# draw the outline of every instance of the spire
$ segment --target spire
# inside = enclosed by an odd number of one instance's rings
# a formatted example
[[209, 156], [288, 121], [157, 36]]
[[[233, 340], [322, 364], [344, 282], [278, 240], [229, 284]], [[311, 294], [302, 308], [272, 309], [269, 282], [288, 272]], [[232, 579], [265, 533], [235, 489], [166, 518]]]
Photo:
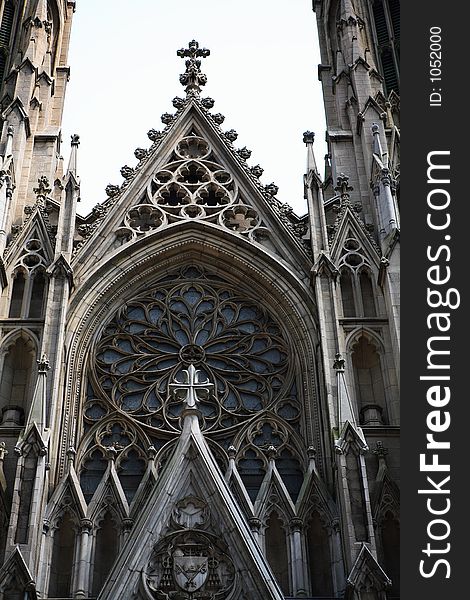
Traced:
[[339, 430], [341, 431], [342, 427], [347, 421], [351, 423], [355, 429], [357, 428], [357, 424], [347, 386], [345, 378], [345, 361], [340, 353], [336, 353], [333, 369], [336, 371], [337, 381], [338, 407], [338, 416]]
[[311, 172], [318, 173], [313, 149], [313, 145], [315, 136], [314, 132], [306, 131], [303, 135], [303, 141], [307, 146], [307, 175]]
[[47, 22], [47, 0], [38, 0], [35, 17], [36, 18], [43, 23]]
[[[50, 36], [50, 24], [47, 18], [47, 0], [38, 0], [38, 1], [34, 15], [31, 20], [31, 35], [28, 47], [25, 55], [34, 65], [39, 57], [40, 62], [37, 66], [43, 66], [43, 58], [47, 51], [47, 47]], [[44, 29], [45, 35], [44, 40], [40, 45], [43, 52], [42, 61], [38, 55], [38, 47], [39, 39], [41, 35], [40, 30]]]
[[376, 154], [382, 161], [383, 155], [383, 153], [380, 138], [379, 127], [377, 123], [373, 123], [371, 129], [373, 136], [373, 153]]
[[46, 426], [46, 383], [47, 373], [50, 368], [49, 363], [46, 356], [43, 354], [40, 360], [37, 361], [38, 367], [38, 376], [25, 429], [25, 433], [34, 422], [42, 435]]
[[70, 174], [72, 174], [77, 182], [78, 184], [79, 179], [77, 174], [78, 156], [78, 147], [80, 143], [79, 135], [73, 134], [71, 137], [71, 150], [68, 167], [67, 166], [66, 178]]
[[201, 61], [197, 58], [202, 57], [204, 58], [210, 55], [210, 51], [205, 48], [199, 48], [198, 42], [194, 40], [188, 43], [188, 48], [182, 48], [177, 51], [177, 55], [182, 58], [189, 58], [185, 61], [186, 69], [185, 73], [180, 75], [180, 82], [185, 88], [187, 96], [198, 96], [201, 90], [201, 86], [205, 85], [207, 81], [207, 76], [200, 71]]

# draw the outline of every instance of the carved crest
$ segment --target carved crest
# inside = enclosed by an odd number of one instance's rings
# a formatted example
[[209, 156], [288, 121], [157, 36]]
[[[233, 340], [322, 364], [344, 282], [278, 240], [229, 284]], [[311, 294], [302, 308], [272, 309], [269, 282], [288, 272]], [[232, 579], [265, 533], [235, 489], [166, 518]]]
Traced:
[[169, 532], [155, 547], [147, 568], [142, 577], [143, 590], [149, 600], [221, 600], [227, 597], [235, 582], [235, 569], [226, 544], [220, 537], [207, 530], [211, 523], [210, 515], [207, 503], [192, 495], [184, 498], [177, 503], [174, 509]]
[[[198, 591], [205, 583], [208, 575], [208, 556], [200, 556], [200, 550], [198, 545], [189, 545], [187, 548], [179, 547], [173, 554], [173, 573], [175, 581], [181, 589], [190, 592]], [[188, 553], [186, 556], [184, 552]]]

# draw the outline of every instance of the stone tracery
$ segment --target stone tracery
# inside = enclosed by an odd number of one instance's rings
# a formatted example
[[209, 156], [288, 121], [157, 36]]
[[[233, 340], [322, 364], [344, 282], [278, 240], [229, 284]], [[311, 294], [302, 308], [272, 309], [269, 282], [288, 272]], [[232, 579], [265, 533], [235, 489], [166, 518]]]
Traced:
[[232, 428], [268, 408], [285, 412], [290, 405], [297, 415], [297, 400], [287, 342], [279, 326], [267, 311], [218, 277], [207, 275], [201, 269], [189, 268], [165, 278], [155, 288], [124, 305], [106, 327], [96, 349], [96, 361], [91, 370], [89, 397], [85, 410], [86, 419], [93, 421], [106, 413], [111, 405], [115, 411], [125, 413], [143, 425], [172, 433], [180, 430], [181, 401], [171, 393], [171, 386], [188, 364], [195, 364], [216, 387], [213, 395], [201, 404], [204, 430], [211, 431]]

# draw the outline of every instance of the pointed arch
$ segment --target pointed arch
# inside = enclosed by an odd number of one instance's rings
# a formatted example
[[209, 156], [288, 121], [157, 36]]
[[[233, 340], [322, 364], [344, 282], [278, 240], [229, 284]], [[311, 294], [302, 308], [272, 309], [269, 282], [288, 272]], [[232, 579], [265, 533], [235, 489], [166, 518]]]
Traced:
[[365, 328], [357, 329], [348, 337], [347, 344], [352, 370], [352, 375], [358, 413], [360, 423], [369, 426], [379, 426], [387, 423], [388, 417], [385, 371], [383, 358], [384, 352], [383, 343], [375, 333]]
[[18, 268], [13, 272], [12, 279], [12, 291], [10, 301], [9, 318], [20, 318], [24, 312], [23, 310], [24, 294], [26, 283], [27, 273], [24, 268]]
[[[285, 264], [281, 264], [260, 247], [256, 248], [256, 261], [251, 261], [252, 243], [230, 232], [222, 234], [212, 223], [186, 223], [173, 225], [158, 236], [152, 232], [135, 241], [133, 248], [137, 253], [127, 266], [127, 253], [118, 249], [114, 253], [113, 264], [120, 264], [125, 277], [111, 280], [105, 274], [109, 266], [105, 260], [86, 280], [86, 288], [79, 291], [80, 307], [72, 297], [70, 315], [79, 344], [74, 348], [72, 343], [69, 356], [73, 359], [67, 370], [74, 379], [86, 370], [78, 367], [77, 356], [84, 362], [93, 353], [103, 335], [115, 336], [115, 324], [109, 316], [118, 313], [125, 303], [132, 305], [136, 312], [132, 320], [138, 329], [144, 315], [134, 301], [146, 291], [158, 288], [160, 280], [175, 288], [174, 272], [182, 268], [198, 268], [215, 277], [227, 282], [238, 298], [247, 293], [253, 307], [257, 301], [267, 311], [276, 316], [277, 325], [272, 325], [269, 334], [279, 339], [279, 329], [289, 341], [289, 352], [295, 366], [295, 386], [282, 383], [282, 372], [273, 386], [279, 391], [279, 410], [267, 419], [272, 425], [286, 423], [289, 437], [295, 440], [295, 455], [283, 455], [281, 447], [279, 460], [287, 465], [276, 474], [276, 482], [283, 490], [282, 501], [263, 514], [263, 527], [268, 526], [268, 535], [279, 535], [278, 518], [284, 519], [282, 532], [284, 537], [289, 569], [299, 557], [291, 556], [293, 536], [289, 530], [290, 522], [295, 516], [294, 500], [303, 481], [304, 457], [308, 443], [305, 438], [318, 447], [318, 465], [324, 465], [320, 428], [317, 436], [312, 435], [318, 424], [308, 411], [318, 411], [318, 403], [313, 386], [304, 384], [302, 374], [316, 372], [315, 350], [310, 345], [316, 334], [315, 311], [307, 288]], [[256, 499], [260, 485], [266, 474], [268, 463], [257, 445], [248, 443], [244, 448], [254, 453], [240, 455], [240, 460], [252, 459], [258, 462], [254, 473], [238, 460], [238, 470], [247, 487], [247, 476], [258, 478], [253, 487], [250, 503]], [[252, 378], [238, 394], [244, 393], [248, 402], [255, 402], [260, 389], [265, 396], [272, 393], [258, 376]], [[226, 412], [228, 436], [207, 434], [227, 452], [238, 423], [230, 421], [231, 415]], [[263, 359], [267, 365], [284, 351], [278, 343], [266, 347], [265, 342], [269, 337], [266, 332], [258, 340], [257, 353], [272, 352], [274, 356]], [[114, 400], [125, 389], [109, 381], [103, 353], [98, 379], [115, 392], [106, 393]], [[94, 404], [86, 414], [99, 417], [101, 423], [111, 416], [102, 408], [103, 400], [97, 390], [90, 397]], [[164, 459], [163, 449], [172, 447], [171, 438], [176, 436], [170, 432], [158, 447], [151, 438], [157, 450], [156, 462]], [[127, 350], [124, 344], [120, 357], [109, 354], [107, 358], [113, 364], [117, 361], [124, 371]], [[253, 435], [277, 436], [282, 428], [274, 427], [272, 432], [254, 431]], [[92, 504], [97, 506], [101, 492], [97, 489], [88, 509], [92, 519]], [[77, 453], [85, 459], [89, 448], [84, 439]], [[84, 436], [93, 438], [94, 426], [91, 420]], [[139, 381], [132, 377], [131, 393], [138, 392]], [[160, 469], [156, 485], [167, 467], [172, 453]], [[249, 332], [252, 320], [247, 309], [245, 326]], [[202, 418], [210, 424], [211, 413], [208, 406]], [[287, 592], [293, 584], [281, 572]], [[193, 282], [189, 292], [196, 298], [200, 298]], [[98, 316], [104, 305], [99, 296], [106, 297], [106, 310]], [[107, 350], [116, 352], [116, 345], [105, 343]], [[124, 392], [131, 406], [134, 396], [127, 395], [127, 388]], [[291, 473], [291, 460], [299, 461], [294, 466], [295, 473]], [[141, 424], [145, 431], [150, 432], [149, 424]], [[159, 319], [156, 309], [152, 314], [154, 319]], [[292, 498], [285, 486], [291, 488]], [[289, 481], [296, 478], [294, 487]], [[217, 393], [225, 393], [221, 386]], [[288, 511], [284, 503], [291, 503]], [[265, 369], [259, 361], [259, 370]], [[155, 402], [153, 395], [148, 401]]]
[[311, 594], [314, 596], [333, 596], [333, 582], [331, 566], [332, 562], [331, 558], [330, 537], [325, 525], [324, 520], [317, 510], [313, 510], [310, 516], [306, 522], [306, 530], [305, 535], [308, 554], [308, 561], [310, 580]]
[[340, 280], [342, 304], [344, 317], [353, 317], [357, 315], [357, 313], [353, 280], [354, 276], [350, 268], [344, 265], [340, 270]]
[[51, 25], [50, 40], [51, 62], [51, 66], [53, 73], [57, 59], [57, 55], [61, 34], [61, 12], [59, 9], [55, 0], [47, 0], [47, 18]]
[[377, 312], [375, 299], [376, 293], [370, 269], [365, 266], [358, 271], [358, 280], [360, 289], [362, 304], [362, 315], [365, 317], [373, 317], [377, 316]]
[[119, 526], [115, 515], [107, 508], [101, 515], [96, 524], [93, 555], [92, 583], [92, 595], [97, 597], [106, 579], [115, 561], [119, 551]]
[[32, 274], [31, 292], [29, 302], [27, 317], [34, 319], [43, 317], [45, 298], [47, 287], [47, 283], [46, 272], [44, 268], [37, 268]]
[[72, 585], [76, 551], [76, 544], [78, 528], [78, 520], [76, 514], [72, 511], [66, 508], [55, 520], [52, 530], [52, 549], [48, 591], [48, 597], [67, 597], [71, 595], [72, 591], [71, 587]]
[[290, 590], [289, 571], [289, 559], [286, 530], [285, 525], [276, 509], [273, 509], [267, 518], [264, 533], [266, 553], [266, 557], [275, 576], [284, 594], [289, 594]]
[[0, 23], [0, 88], [3, 88], [3, 81], [6, 74], [7, 61], [10, 49], [10, 43], [15, 13], [15, 3], [11, 0], [5, 0], [1, 8]]
[[2, 421], [4, 425], [15, 426], [23, 425], [28, 412], [33, 393], [34, 377], [36, 371], [37, 341], [33, 335], [25, 329], [17, 330], [6, 336], [0, 347], [0, 408], [2, 412]]

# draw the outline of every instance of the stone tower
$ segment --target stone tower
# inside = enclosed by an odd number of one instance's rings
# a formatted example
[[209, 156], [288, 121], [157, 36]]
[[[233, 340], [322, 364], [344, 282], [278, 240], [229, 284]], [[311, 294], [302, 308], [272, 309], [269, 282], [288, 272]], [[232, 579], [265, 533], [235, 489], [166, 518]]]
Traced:
[[398, 598], [398, 321], [398, 96], [396, 10], [395, 2], [315, 2], [322, 50], [320, 72], [325, 98], [329, 151], [323, 180], [318, 172], [313, 152], [314, 134], [304, 133], [309, 163], [304, 184], [309, 213], [301, 218], [277, 198], [277, 185], [261, 185], [262, 167], [248, 164], [250, 149], [236, 147], [237, 132], [222, 128], [224, 117], [202, 93], [206, 81], [201, 62], [211, 54], [194, 40], [177, 52], [185, 64], [180, 79], [185, 94], [172, 100], [175, 111], [162, 114], [163, 129], [149, 131], [150, 147], [135, 149], [135, 165], [121, 168], [122, 184], [106, 186], [107, 199], [84, 218], [76, 213], [81, 186], [77, 172], [78, 136], [73, 136], [68, 166], [64, 170], [60, 159], [61, 117], [67, 76], [67, 49], [74, 2], [47, 0], [1, 1], [0, 54], [2, 123], [0, 185], [1, 302], [0, 307], [0, 599], [282, 600], [286, 598], [381, 600]]

